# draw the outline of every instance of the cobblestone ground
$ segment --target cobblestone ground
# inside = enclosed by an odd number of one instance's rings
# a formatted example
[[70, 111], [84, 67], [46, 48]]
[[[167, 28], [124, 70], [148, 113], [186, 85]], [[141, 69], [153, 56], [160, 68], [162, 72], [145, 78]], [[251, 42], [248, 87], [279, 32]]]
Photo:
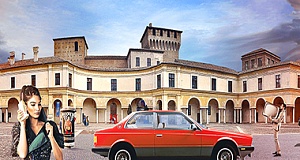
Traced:
[[[70, 149], [66, 147], [63, 151], [65, 160], [81, 159], [83, 160], [87, 159], [91, 160], [96, 159], [101, 159], [106, 160], [108, 159], [99, 156], [91, 152], [91, 148], [93, 147], [93, 135], [94, 131], [102, 128], [106, 128], [114, 125], [111, 124], [96, 124], [91, 123], [90, 126], [84, 126], [81, 124], [76, 124], [76, 133], [77, 135], [75, 141], [75, 147]], [[213, 128], [217, 129], [224, 130], [239, 132], [243, 132], [249, 134], [256, 135], [273, 134], [272, 128], [271, 124], [262, 123], [250, 124], [235, 124], [213, 123], [207, 124], [208, 128]], [[11, 141], [12, 139], [11, 134], [11, 130], [14, 123], [0, 123], [0, 159], [7, 160], [14, 160], [20, 158], [15, 158], [10, 156]], [[281, 129], [280, 134], [296, 133], [300, 133], [300, 127], [296, 124], [283, 124]]]

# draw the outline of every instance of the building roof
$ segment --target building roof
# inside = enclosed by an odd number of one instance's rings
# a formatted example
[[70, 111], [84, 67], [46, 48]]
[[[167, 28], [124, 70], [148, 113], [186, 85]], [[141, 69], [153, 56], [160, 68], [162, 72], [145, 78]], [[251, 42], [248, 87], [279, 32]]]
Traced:
[[20, 60], [17, 61], [17, 59], [13, 65], [12, 64], [11, 66], [9, 62], [8, 62], [0, 64], [0, 70], [8, 69], [13, 68], [28, 66], [40, 65], [44, 64], [48, 64], [60, 62], [68, 62], [60, 58], [56, 57], [47, 57], [43, 58], [38, 58], [38, 61], [36, 62], [34, 62], [34, 59], [30, 59]]
[[127, 58], [127, 56], [87, 56], [86, 55], [85, 60], [126, 60]]
[[279, 59], [280, 61], [280, 57], [273, 53], [265, 49], [261, 48], [260, 48], [256, 50], [255, 50], [241, 56], [242, 58], [242, 59], [247, 57], [250, 56], [258, 54], [262, 54], [263, 53], [268, 54], [274, 57], [275, 58]]
[[187, 66], [199, 68], [204, 69], [215, 71], [228, 73], [233, 74], [238, 74], [238, 72], [232, 69], [225, 67], [215, 65], [206, 63], [191, 61], [178, 59], [174, 61], [176, 62], [174, 63], [183, 65]]
[[66, 37], [58, 38], [54, 38], [53, 41], [59, 40], [72, 39], [83, 38], [85, 42], [87, 48], [88, 50], [88, 45], [86, 40], [85, 37], [86, 36], [75, 36], [73, 37]]

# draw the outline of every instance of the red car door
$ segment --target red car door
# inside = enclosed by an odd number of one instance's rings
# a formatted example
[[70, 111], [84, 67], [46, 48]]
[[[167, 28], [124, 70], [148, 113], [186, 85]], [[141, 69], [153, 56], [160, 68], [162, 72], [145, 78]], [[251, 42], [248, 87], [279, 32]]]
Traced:
[[182, 157], [180, 156], [188, 157], [193, 156], [191, 157], [196, 157], [200, 156], [201, 152], [201, 135], [199, 134], [200, 130], [192, 130], [191, 126], [192, 122], [184, 115], [180, 113], [162, 112], [158, 112], [157, 117], [158, 125], [155, 131], [155, 156], [171, 156]]

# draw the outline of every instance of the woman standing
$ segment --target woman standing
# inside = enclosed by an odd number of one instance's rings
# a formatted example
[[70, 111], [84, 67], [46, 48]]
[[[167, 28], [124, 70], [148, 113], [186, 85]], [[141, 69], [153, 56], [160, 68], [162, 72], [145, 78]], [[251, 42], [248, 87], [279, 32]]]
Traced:
[[[12, 131], [12, 156], [18, 156], [21, 158], [35, 160], [44, 160], [50, 159], [51, 153], [52, 149], [55, 159], [59, 160], [63, 159], [62, 149], [64, 145], [63, 135], [59, 133], [58, 127], [55, 122], [51, 121], [47, 121], [45, 113], [41, 105], [41, 97], [39, 92], [37, 88], [33, 86], [23, 86], [20, 95], [20, 103], [23, 103], [25, 108], [24, 110], [19, 108], [17, 112], [17, 118], [19, 122], [14, 125]], [[26, 117], [26, 111], [30, 115]]]

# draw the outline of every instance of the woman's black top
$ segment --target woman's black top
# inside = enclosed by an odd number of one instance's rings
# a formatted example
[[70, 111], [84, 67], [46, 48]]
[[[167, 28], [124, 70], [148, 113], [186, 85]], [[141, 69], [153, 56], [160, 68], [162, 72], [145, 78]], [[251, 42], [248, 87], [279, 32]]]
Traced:
[[[61, 148], [64, 148], [64, 144], [63, 135], [59, 133], [58, 127], [57, 126], [55, 122], [51, 121], [47, 121], [37, 135], [35, 135], [35, 134], [31, 128], [30, 123], [28, 120], [26, 123], [26, 136], [27, 140], [28, 148], [36, 137], [42, 132], [46, 135], [45, 137], [47, 140], [47, 142], [36, 149], [29, 153], [27, 155], [25, 159], [38, 160], [48, 160], [50, 159], [52, 147], [51, 146], [50, 140], [47, 135], [47, 133], [45, 127], [46, 123], [49, 122], [53, 127], [53, 135], [56, 141]], [[18, 122], [13, 126], [12, 133], [12, 146], [11, 153], [13, 157], [14, 157], [18, 156], [17, 151], [17, 147], [19, 143], [20, 137], [20, 123]], [[29, 152], [29, 148], [28, 151]]]

